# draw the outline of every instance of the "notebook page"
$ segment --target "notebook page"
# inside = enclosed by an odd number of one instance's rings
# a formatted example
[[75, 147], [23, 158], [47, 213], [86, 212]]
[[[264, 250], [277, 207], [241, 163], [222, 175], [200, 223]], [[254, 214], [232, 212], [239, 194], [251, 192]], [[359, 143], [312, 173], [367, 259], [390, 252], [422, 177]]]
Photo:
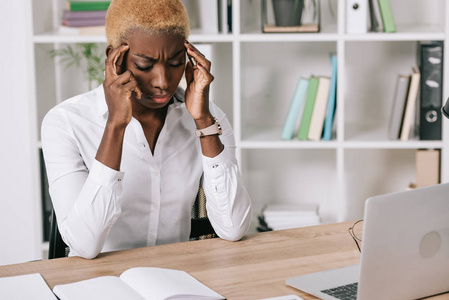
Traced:
[[144, 267], [133, 268], [123, 272], [120, 278], [140, 294], [147, 300], [178, 299], [225, 299], [225, 298], [209, 288], [184, 271], [168, 269]]
[[146, 300], [116, 276], [104, 276], [73, 283], [55, 286], [53, 290], [56, 295], [62, 300], [73, 300], [77, 299], [90, 300], [121, 300], [125, 299], [134, 300]]
[[7, 277], [0, 278], [0, 299], [4, 299], [27, 300], [31, 299], [40, 300], [56, 300], [56, 298], [42, 277], [38, 272], [34, 274], [24, 275], [19, 276]]

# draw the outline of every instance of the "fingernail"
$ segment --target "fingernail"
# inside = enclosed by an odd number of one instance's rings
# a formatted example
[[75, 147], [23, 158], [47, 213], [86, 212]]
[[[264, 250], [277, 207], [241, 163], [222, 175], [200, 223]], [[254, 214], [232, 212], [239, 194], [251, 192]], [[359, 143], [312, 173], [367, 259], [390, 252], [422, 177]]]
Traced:
[[189, 44], [190, 43], [186, 40], [185, 39], [185, 44]]
[[188, 50], [192, 51], [190, 52], [195, 52], [192, 48], [188, 48]]
[[198, 65], [202, 67], [204, 66], [202, 64], [198, 62]]

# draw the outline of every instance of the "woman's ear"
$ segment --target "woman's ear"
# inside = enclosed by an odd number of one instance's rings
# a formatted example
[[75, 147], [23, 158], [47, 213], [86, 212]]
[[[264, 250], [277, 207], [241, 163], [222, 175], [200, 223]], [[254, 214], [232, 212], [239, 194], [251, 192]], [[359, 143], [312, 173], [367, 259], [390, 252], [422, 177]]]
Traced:
[[106, 57], [108, 57], [112, 51], [113, 49], [112, 45], [108, 45], [105, 51]]

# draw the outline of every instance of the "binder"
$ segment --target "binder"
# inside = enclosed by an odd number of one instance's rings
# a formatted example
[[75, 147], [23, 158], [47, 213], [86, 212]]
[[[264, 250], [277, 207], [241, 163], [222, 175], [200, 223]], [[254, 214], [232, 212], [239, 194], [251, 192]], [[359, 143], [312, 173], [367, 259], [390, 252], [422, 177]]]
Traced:
[[441, 112], [442, 100], [442, 85], [443, 63], [443, 46], [442, 42], [432, 42], [428, 43], [421, 43], [419, 47], [419, 61], [421, 76], [420, 88], [421, 92], [419, 106], [420, 104], [420, 117], [419, 136], [420, 140], [441, 140], [442, 118]]
[[346, 33], [367, 33], [368, 11], [368, 0], [346, 0]]

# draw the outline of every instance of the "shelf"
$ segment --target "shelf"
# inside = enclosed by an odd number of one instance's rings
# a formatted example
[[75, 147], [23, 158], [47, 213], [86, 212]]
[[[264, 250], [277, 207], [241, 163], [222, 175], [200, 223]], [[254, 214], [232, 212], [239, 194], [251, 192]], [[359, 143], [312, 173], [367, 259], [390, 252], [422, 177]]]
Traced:
[[352, 141], [344, 142], [344, 148], [349, 149], [441, 149], [444, 145], [442, 141], [424, 141], [413, 140], [405, 142], [399, 141]]
[[239, 40], [242, 42], [336, 42], [339, 36], [335, 33], [331, 34], [317, 33], [302, 33], [298, 34], [286, 33], [253, 33], [251, 34], [244, 34], [240, 35]]
[[[65, 34], [55, 32], [49, 33], [39, 34], [33, 36], [33, 41], [35, 44], [56, 43], [107, 43], [106, 37], [103, 35], [87, 35]], [[232, 42], [236, 38], [231, 34], [191, 34], [188, 40], [194, 43], [209, 42]]]
[[344, 41], [418, 41], [425, 40], [423, 41], [432, 40], [445, 40], [445, 34], [442, 26], [431, 25], [417, 26], [405, 24], [397, 24], [397, 33], [370, 32], [363, 34], [344, 34]]
[[310, 141], [304, 141], [294, 140], [290, 141], [278, 140], [276, 141], [243, 141], [238, 144], [239, 147], [243, 149], [335, 149], [338, 147], [338, 143], [335, 141], [322, 141], [318, 142]]

